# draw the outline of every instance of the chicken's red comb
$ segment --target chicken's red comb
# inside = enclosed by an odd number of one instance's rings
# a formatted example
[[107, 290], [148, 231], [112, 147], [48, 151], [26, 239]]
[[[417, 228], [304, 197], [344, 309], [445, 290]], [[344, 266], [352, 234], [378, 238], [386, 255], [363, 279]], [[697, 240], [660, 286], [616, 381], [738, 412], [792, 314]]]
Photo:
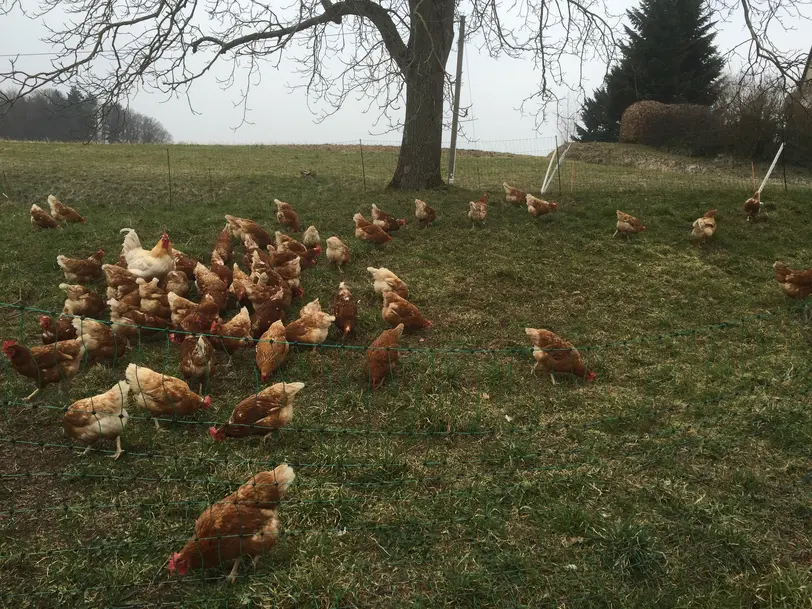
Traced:
[[168, 560], [168, 568], [171, 574], [176, 571], [176, 563], [180, 556], [179, 552], [175, 552]]
[[205, 408], [209, 408], [211, 404], [211, 397], [207, 395], [203, 399], [203, 407]]
[[11, 339], [3, 342], [2, 347], [3, 352], [5, 352], [9, 349], [13, 348], [17, 344], [15, 340]]
[[39, 319], [40, 325], [43, 329], [44, 329], [50, 326], [52, 321], [51, 318], [45, 315], [40, 315]]
[[216, 427], [212, 426], [208, 429], [208, 432], [212, 439], [216, 441], [220, 441], [223, 439], [220, 435]]
[[589, 371], [586, 376], [586, 380], [589, 382], [594, 381], [597, 375], [596, 374], [594, 371]]

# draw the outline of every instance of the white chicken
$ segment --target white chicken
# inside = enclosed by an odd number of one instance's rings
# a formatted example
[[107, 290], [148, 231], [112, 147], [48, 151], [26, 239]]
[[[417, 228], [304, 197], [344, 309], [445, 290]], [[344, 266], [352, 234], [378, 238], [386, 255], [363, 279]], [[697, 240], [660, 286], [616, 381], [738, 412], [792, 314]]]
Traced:
[[175, 269], [175, 263], [172, 253], [172, 245], [165, 231], [161, 238], [151, 250], [146, 250], [142, 247], [138, 236], [134, 229], [124, 228], [119, 232], [126, 233], [121, 252], [127, 264], [127, 270], [134, 275], [148, 281], [154, 278], [163, 279], [167, 274]]

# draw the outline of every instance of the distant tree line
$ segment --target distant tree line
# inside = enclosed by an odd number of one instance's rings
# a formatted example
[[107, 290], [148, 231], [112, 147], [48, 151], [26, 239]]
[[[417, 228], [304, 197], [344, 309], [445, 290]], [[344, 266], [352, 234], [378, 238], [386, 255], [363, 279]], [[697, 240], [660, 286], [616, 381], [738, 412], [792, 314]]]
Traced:
[[97, 102], [93, 97], [84, 95], [74, 87], [66, 94], [56, 89], [44, 90], [18, 100], [12, 106], [8, 101], [12, 95], [0, 92], [0, 138], [17, 140], [116, 143], [170, 143], [173, 137], [158, 120], [117, 104], [100, 113]]

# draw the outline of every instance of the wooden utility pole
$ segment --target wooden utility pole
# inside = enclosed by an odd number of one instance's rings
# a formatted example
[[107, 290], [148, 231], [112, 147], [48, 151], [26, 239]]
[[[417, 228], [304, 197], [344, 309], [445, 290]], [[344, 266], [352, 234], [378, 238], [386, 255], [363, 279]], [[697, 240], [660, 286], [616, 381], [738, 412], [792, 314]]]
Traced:
[[812, 47], [810, 50], [806, 63], [804, 72], [800, 83], [799, 88], [800, 97], [803, 98], [805, 92], [804, 88], [808, 86], [812, 88]]
[[461, 81], [463, 66], [463, 56], [465, 29], [465, 17], [463, 14], [460, 19], [455, 86], [453, 106], [452, 127], [449, 154], [448, 183], [450, 185], [454, 183], [454, 179], [456, 156], [456, 148], [459, 117], [459, 112], [461, 89]]

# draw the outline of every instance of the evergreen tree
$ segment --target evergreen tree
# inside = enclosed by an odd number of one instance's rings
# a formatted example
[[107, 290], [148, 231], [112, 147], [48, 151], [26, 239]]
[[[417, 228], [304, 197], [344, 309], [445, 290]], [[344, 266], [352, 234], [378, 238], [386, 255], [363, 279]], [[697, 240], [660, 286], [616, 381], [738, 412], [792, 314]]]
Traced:
[[621, 115], [628, 106], [638, 100], [651, 100], [667, 103], [679, 103], [712, 104], [718, 96], [719, 80], [724, 64], [714, 44], [716, 35], [710, 11], [703, 0], [642, 0], [640, 7], [626, 12], [631, 27], [625, 25], [626, 41], [620, 44], [621, 58], [618, 64], [612, 67], [603, 84], [584, 104], [581, 115], [583, 126], [576, 126], [580, 141], [618, 141]]

